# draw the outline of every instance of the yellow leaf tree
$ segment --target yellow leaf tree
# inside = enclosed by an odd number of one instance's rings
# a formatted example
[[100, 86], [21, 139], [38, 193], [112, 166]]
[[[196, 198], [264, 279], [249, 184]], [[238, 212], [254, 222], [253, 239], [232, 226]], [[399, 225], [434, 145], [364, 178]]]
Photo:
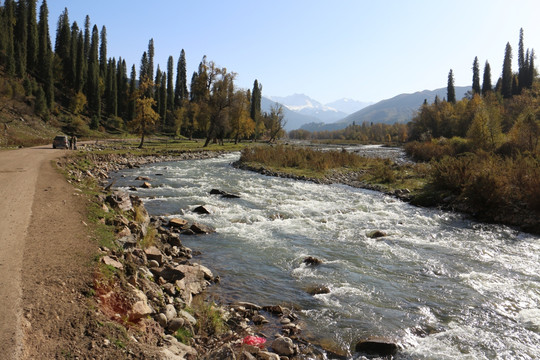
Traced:
[[139, 97], [136, 99], [135, 108], [135, 116], [131, 123], [131, 127], [136, 133], [141, 135], [141, 140], [138, 149], [143, 147], [145, 135], [151, 134], [154, 128], [155, 122], [160, 118], [159, 114], [155, 112], [153, 108], [156, 104], [156, 101], [151, 97], [147, 97], [147, 89], [153, 87], [152, 81], [147, 78], [141, 84], [138, 90]]

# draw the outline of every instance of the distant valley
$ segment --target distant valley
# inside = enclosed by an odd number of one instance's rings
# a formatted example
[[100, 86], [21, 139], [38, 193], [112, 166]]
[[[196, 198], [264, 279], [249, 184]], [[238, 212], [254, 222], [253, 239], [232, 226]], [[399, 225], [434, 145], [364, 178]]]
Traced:
[[[285, 130], [304, 129], [310, 131], [332, 131], [342, 129], [353, 123], [360, 124], [364, 122], [393, 124], [394, 123], [405, 123], [411, 120], [415, 113], [425, 100], [432, 103], [437, 95], [441, 100], [446, 97], [447, 88], [441, 88], [434, 90], [426, 90], [408, 94], [403, 94], [375, 103], [363, 102], [347, 99], [342, 99], [325, 105], [303, 94], [296, 94], [285, 97], [263, 97], [261, 106], [263, 112], [269, 112], [272, 105], [278, 103], [283, 105], [286, 123]], [[455, 87], [456, 96], [459, 100], [464, 97], [471, 87]]]

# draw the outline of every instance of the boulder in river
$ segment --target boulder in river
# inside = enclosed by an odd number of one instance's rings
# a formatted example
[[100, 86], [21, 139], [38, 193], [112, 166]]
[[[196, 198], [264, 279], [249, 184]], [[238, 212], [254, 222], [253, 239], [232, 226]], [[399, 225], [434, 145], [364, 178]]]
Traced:
[[374, 230], [366, 233], [366, 236], [370, 238], [378, 238], [387, 236], [388, 235], [384, 232], [379, 230]]
[[174, 219], [170, 219], [169, 224], [170, 227], [178, 228], [182, 229], [186, 229], [187, 228], [188, 222], [187, 220], [176, 218], [172, 218]]
[[314, 266], [319, 265], [323, 263], [323, 261], [317, 258], [311, 256], [307, 256], [303, 261], [306, 265], [312, 265]]
[[228, 193], [218, 189], [212, 189], [210, 192], [210, 194], [215, 195], [220, 195], [224, 198], [240, 198], [240, 196], [233, 194]]
[[206, 225], [197, 223], [193, 223], [189, 229], [193, 231], [196, 234], [208, 234], [213, 233], [216, 231], [210, 227]]
[[330, 293], [330, 289], [326, 286], [322, 285], [315, 285], [317, 286], [312, 286], [306, 289], [307, 293], [311, 295], [326, 294]]
[[198, 206], [192, 210], [195, 213], [204, 215], [205, 214], [210, 214], [210, 211], [203, 206]]
[[387, 356], [396, 354], [398, 350], [398, 345], [388, 339], [382, 338], [371, 338], [357, 342], [355, 347], [355, 351], [369, 355]]

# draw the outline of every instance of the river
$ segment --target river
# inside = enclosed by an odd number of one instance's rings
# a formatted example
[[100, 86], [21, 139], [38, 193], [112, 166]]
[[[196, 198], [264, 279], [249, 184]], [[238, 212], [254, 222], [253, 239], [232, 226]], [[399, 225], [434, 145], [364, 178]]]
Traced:
[[[540, 359], [540, 238], [508, 227], [474, 222], [454, 213], [416, 207], [380, 193], [338, 185], [325, 185], [266, 176], [233, 168], [230, 164], [238, 158], [238, 154], [230, 154], [218, 158], [151, 164], [138, 169], [127, 169], [110, 176], [117, 178], [116, 186], [123, 189], [141, 185], [136, 176], [150, 177], [153, 188], [136, 190], [151, 215], [179, 217], [213, 226], [216, 234], [181, 238], [185, 245], [203, 254], [192, 259], [207, 266], [221, 278], [221, 284], [211, 290], [227, 301], [250, 301], [261, 305], [280, 304], [297, 307], [308, 336], [320, 342], [348, 350], [358, 339], [373, 336], [395, 339], [402, 347], [396, 359]], [[213, 188], [240, 195], [240, 199], [227, 199], [208, 193]], [[331, 293], [312, 296], [306, 291], [313, 286], [327, 286]], [[307, 255], [321, 259], [325, 263], [315, 267], [302, 264]], [[205, 205], [211, 215], [199, 215], [189, 211], [198, 205]], [[383, 230], [388, 236], [376, 239], [366, 236], [372, 230]]]

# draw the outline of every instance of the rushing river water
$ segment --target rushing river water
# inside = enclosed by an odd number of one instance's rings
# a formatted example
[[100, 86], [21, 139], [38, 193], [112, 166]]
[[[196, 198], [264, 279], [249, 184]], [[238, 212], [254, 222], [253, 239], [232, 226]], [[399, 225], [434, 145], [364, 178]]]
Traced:
[[[125, 188], [142, 183], [133, 179], [140, 175], [150, 177], [153, 188], [136, 191], [151, 214], [179, 217], [213, 226], [217, 230], [216, 234], [182, 238], [183, 244], [203, 253], [194, 259], [211, 268], [223, 280], [213, 290], [229, 301], [251, 301], [262, 305], [279, 304], [298, 306], [301, 318], [315, 339], [347, 349], [359, 339], [371, 336], [379, 336], [396, 340], [403, 346], [397, 359], [540, 359], [540, 238], [505, 227], [475, 223], [453, 213], [415, 207], [379, 193], [337, 185], [324, 185], [265, 176], [233, 168], [230, 164], [238, 158], [237, 153], [214, 159], [151, 164], [138, 169], [128, 169], [116, 174], [118, 187]], [[213, 188], [240, 195], [241, 199], [225, 199], [208, 193]], [[329, 287], [331, 293], [311, 296], [305, 290], [320, 285]], [[302, 261], [307, 255], [322, 259], [325, 263], [316, 267], [305, 266]], [[193, 214], [190, 209], [202, 204], [211, 211], [210, 215]], [[372, 239], [365, 235], [372, 230], [383, 230], [387, 237]]]

